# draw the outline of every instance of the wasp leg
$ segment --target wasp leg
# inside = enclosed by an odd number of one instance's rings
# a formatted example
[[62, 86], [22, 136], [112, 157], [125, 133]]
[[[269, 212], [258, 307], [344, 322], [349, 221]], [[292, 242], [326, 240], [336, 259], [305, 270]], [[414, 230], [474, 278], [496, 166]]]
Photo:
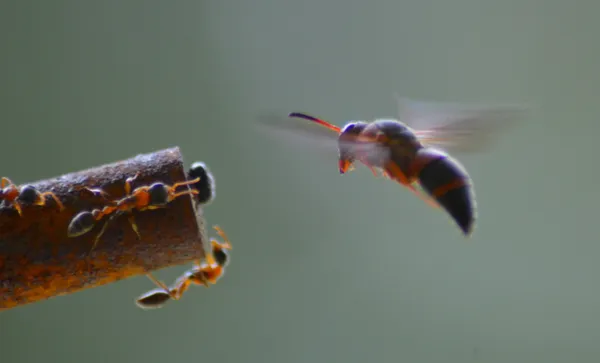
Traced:
[[434, 198], [428, 196], [424, 193], [423, 192], [419, 192], [414, 186], [415, 185], [411, 185], [411, 188], [416, 195], [422, 200], [430, 206], [434, 208], [439, 208], [440, 206]]
[[377, 171], [375, 167], [368, 165], [366, 165], [375, 177], [377, 178], [379, 177], [379, 173]]
[[410, 182], [406, 176], [401, 170], [395, 163], [389, 162], [385, 169], [385, 170], [389, 177], [407, 188], [423, 201], [432, 207], [439, 208], [439, 205], [431, 198], [418, 191], [414, 186], [414, 182]]

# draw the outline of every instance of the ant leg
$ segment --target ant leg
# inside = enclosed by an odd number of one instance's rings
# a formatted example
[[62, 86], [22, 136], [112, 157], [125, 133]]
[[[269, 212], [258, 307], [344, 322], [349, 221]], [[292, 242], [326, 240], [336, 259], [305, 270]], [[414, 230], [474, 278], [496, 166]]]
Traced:
[[105, 222], [100, 231], [96, 236], [93, 243], [92, 247], [90, 250], [91, 253], [95, 248], [101, 237], [103, 235], [107, 228], [109, 224], [109, 222], [113, 219], [111, 218], [106, 221]]
[[130, 195], [131, 194], [132, 186], [133, 182], [137, 179], [140, 173], [141, 172], [137, 172], [133, 177], [128, 177], [125, 182], [125, 189], [126, 195]]
[[137, 235], [138, 239], [141, 239], [141, 236], [133, 214], [129, 214], [128, 219], [130, 223], [132, 228]]
[[[205, 257], [205, 261], [207, 265], [212, 266], [217, 264], [215, 259], [212, 253], [213, 252], [208, 252]], [[213, 241], [215, 240], [211, 240], [211, 242]]]
[[213, 227], [217, 232], [219, 236], [223, 239], [223, 243], [220, 243], [221, 247], [224, 248], [228, 249], [232, 249], [231, 243], [230, 242], [227, 236], [223, 230], [222, 229], [222, 228], [217, 225], [213, 226]]
[[41, 206], [45, 205], [45, 197], [48, 196], [52, 197], [55, 202], [58, 206], [61, 211], [65, 208], [63, 204], [54, 193], [49, 191], [50, 192], [45, 192], [40, 194], [40, 200], [37, 204]]
[[109, 200], [109, 196], [108, 193], [103, 190], [99, 188], [96, 188], [82, 187], [81, 190], [85, 190], [92, 194], [92, 195], [101, 197], [106, 200]]
[[23, 215], [22, 208], [18, 201], [15, 200], [13, 203], [13, 206], [18, 213], [21, 218]]
[[153, 289], [148, 291], [140, 296], [136, 299], [136, 303], [140, 308], [145, 309], [153, 309], [160, 308], [170, 299], [176, 299], [175, 293], [168, 288], [164, 283], [156, 279], [149, 271], [146, 275], [158, 288]]
[[170, 291], [166, 284], [165, 284], [161, 281], [157, 279], [149, 272], [146, 275], [155, 285], [162, 289], [166, 292], [170, 293]]
[[173, 190], [181, 186], [183, 186], [197, 183], [200, 179], [199, 177], [195, 178], [195, 179], [182, 182], [179, 182], [172, 185], [171, 188]]
[[185, 191], [172, 194], [169, 198], [171, 200], [173, 200], [181, 196], [186, 195], [196, 195], [200, 193], [198, 191], [194, 189], [190, 189], [190, 190]]
[[10, 179], [6, 177], [2, 177], [0, 183], [0, 187], [3, 188], [4, 188], [9, 185], [13, 184], [11, 180]]

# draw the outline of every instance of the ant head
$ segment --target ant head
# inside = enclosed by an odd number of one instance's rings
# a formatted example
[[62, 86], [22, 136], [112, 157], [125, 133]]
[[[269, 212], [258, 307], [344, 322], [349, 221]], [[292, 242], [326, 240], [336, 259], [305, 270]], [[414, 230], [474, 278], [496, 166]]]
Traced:
[[217, 247], [213, 247], [213, 249], [212, 253], [214, 258], [216, 262], [219, 266], [224, 267], [228, 264], [229, 260], [229, 256], [227, 251], [226, 249], [219, 246]]
[[69, 237], [76, 237], [84, 234], [92, 230], [95, 225], [96, 221], [93, 214], [89, 211], [81, 212], [74, 217], [69, 224], [67, 232]]
[[358, 137], [368, 124], [362, 121], [354, 121], [346, 124], [343, 129], [342, 129], [338, 138], [339, 160], [339, 170], [341, 174], [343, 174], [350, 170], [356, 158], [355, 148]]
[[149, 198], [149, 205], [154, 206], [159, 206], [168, 204], [169, 193], [169, 189], [165, 184], [160, 182], [156, 182], [151, 185], [148, 190]]
[[198, 193], [195, 197], [196, 201], [201, 204], [207, 204], [211, 202], [215, 197], [215, 184], [213, 176], [204, 162], [200, 162], [193, 163], [188, 171], [188, 180], [192, 180], [197, 178], [201, 178], [197, 183], [193, 184], [192, 188], [196, 189]]

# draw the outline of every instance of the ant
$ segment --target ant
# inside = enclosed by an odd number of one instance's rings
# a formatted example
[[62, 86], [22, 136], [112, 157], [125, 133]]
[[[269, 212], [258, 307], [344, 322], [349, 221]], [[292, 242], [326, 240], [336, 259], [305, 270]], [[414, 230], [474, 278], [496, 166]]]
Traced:
[[229, 256], [227, 251], [232, 249], [230, 242], [223, 230], [217, 226], [213, 226], [224, 242], [220, 242], [215, 239], [211, 239], [211, 252], [207, 254], [205, 263], [195, 262], [194, 266], [177, 278], [171, 287], [167, 287], [164, 283], [156, 279], [152, 274], [148, 273], [147, 277], [158, 287], [143, 294], [137, 298], [136, 303], [141, 309], [154, 309], [162, 307], [169, 299], [179, 300], [182, 296], [192, 284], [201, 285], [208, 287], [210, 283], [214, 285], [225, 272], [225, 268], [229, 262]]
[[[185, 195], [197, 194], [198, 190], [190, 189], [180, 192], [176, 192], [176, 188], [198, 182], [200, 178], [170, 185], [160, 182], [156, 182], [148, 186], [142, 186], [132, 190], [133, 181], [140, 175], [139, 171], [135, 176], [127, 178], [125, 182], [125, 197], [115, 201], [110, 201], [111, 204], [99, 209], [81, 212], [74, 217], [69, 224], [67, 233], [69, 237], [76, 237], [87, 233], [93, 229], [97, 222], [106, 216], [110, 216], [109, 220], [105, 223], [96, 237], [92, 246], [92, 251], [112, 219], [125, 213], [130, 213], [128, 218], [132, 228], [139, 238], [141, 238], [134, 216], [131, 211], [135, 209], [141, 211], [157, 209], [166, 207], [170, 202], [179, 197]], [[100, 189], [91, 189], [84, 186], [84, 189], [95, 195], [101, 196], [105, 199], [108, 199], [106, 192]]]
[[39, 192], [36, 188], [31, 185], [23, 185], [20, 187], [16, 186], [8, 177], [2, 177], [0, 183], [0, 200], [11, 203], [21, 217], [23, 215], [21, 202], [22, 203], [41, 206], [45, 206], [46, 202], [46, 196], [51, 196], [61, 211], [65, 209], [62, 203], [54, 193], [50, 191], [44, 192]]

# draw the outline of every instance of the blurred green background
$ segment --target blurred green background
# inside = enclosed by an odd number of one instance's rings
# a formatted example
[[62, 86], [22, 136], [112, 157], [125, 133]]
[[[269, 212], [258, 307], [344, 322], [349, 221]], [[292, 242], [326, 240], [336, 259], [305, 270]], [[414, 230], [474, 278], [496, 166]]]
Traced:
[[[599, 173], [595, 147], [599, 130], [600, 26], [597, 19], [600, 3], [556, 0], [253, 1], [0, 1], [0, 116], [2, 120], [1, 173], [22, 184], [176, 145], [180, 146], [188, 165], [199, 159], [208, 163], [217, 181], [217, 199], [206, 210], [208, 225], [220, 224], [233, 241], [232, 261], [225, 277], [215, 287], [191, 289], [182, 300], [155, 311], [142, 311], [133, 304], [134, 298], [154, 286], [144, 276], [0, 313], [0, 362], [37, 362], [242, 362], [246, 363], [387, 362], [600, 362], [600, 306], [597, 214]], [[434, 101], [526, 103], [535, 110], [520, 126], [509, 131], [486, 154], [458, 155], [475, 182], [480, 217], [472, 240], [466, 242], [446, 215], [429, 207], [393, 182], [373, 178], [365, 167], [340, 177], [335, 156], [269, 137], [256, 126], [255, 117], [264, 110], [309, 112], [341, 125], [345, 120], [395, 116], [394, 92], [417, 99]], [[160, 279], [171, 281], [189, 266], [159, 271]]]

